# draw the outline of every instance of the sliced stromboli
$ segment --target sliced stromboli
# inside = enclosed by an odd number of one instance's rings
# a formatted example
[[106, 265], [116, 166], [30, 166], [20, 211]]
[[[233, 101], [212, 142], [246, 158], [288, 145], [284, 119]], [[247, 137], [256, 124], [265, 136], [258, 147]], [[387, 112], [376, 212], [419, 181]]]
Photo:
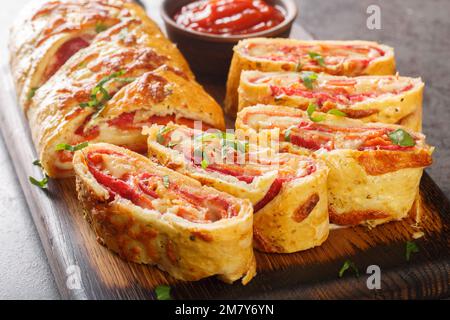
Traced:
[[365, 41], [306, 41], [290, 39], [278, 39], [256, 38], [240, 41], [234, 49], [234, 53], [228, 77], [227, 88], [227, 93], [225, 101], [225, 113], [235, 116], [238, 106], [238, 87], [242, 70], [257, 70], [266, 72], [285, 71], [303, 71], [322, 72], [334, 75], [350, 76], [371, 75], [391, 75], [395, 73], [395, 67], [394, 52], [392, 48], [378, 43]]
[[183, 124], [193, 128], [196, 120], [204, 130], [214, 127], [223, 129], [225, 125], [221, 107], [203, 89], [200, 85], [189, 79], [183, 74], [170, 67], [162, 66], [154, 71], [146, 73], [120, 91], [108, 102], [95, 119], [91, 119], [85, 126], [85, 131], [89, 131], [98, 125], [100, 134], [95, 140], [109, 142], [118, 145], [124, 145], [137, 150], [147, 150], [147, 144], [145, 136], [141, 134], [142, 127], [154, 123], [163, 125], [172, 122]]
[[[239, 110], [259, 103], [264, 104], [287, 106], [295, 107], [304, 110], [312, 103], [316, 105], [318, 111], [332, 113], [337, 110], [344, 113], [347, 117], [360, 119], [365, 122], [379, 122], [393, 124], [404, 124], [416, 131], [421, 131], [422, 96], [424, 85], [420, 78], [413, 78], [394, 76], [361, 76], [352, 78], [341, 76], [333, 76], [325, 74], [313, 74], [309, 72], [276, 72], [242, 71], [239, 89]], [[405, 120], [411, 118], [416, 113], [415, 122]]]
[[102, 143], [89, 146], [75, 154], [74, 159], [78, 196], [85, 210], [87, 220], [102, 243], [128, 261], [156, 265], [177, 279], [192, 281], [216, 275], [226, 282], [232, 282], [242, 278], [242, 283], [246, 284], [255, 274], [255, 261], [252, 246], [252, 208], [250, 203], [208, 187], [202, 187], [199, 182], [166, 168], [157, 165], [145, 157], [120, 147]]
[[182, 123], [191, 123], [195, 120], [201, 120], [208, 126], [223, 128], [224, 122], [221, 109], [207, 93], [195, 81], [179, 52], [166, 39], [146, 33], [147, 26], [140, 20], [129, 20], [113, 27], [103, 33], [87, 48], [77, 53], [45, 84], [36, 93], [28, 112], [32, 135], [38, 150], [43, 167], [51, 177], [62, 177], [72, 175], [71, 153], [66, 150], [56, 150], [57, 146], [62, 143], [74, 145], [87, 141], [109, 142], [125, 146], [137, 151], [146, 150], [146, 140], [140, 136], [140, 126], [155, 123], [166, 123], [170, 121], [178, 121]]
[[120, 22], [124, 19], [129, 19], [137, 6], [130, 1], [118, 0], [62, 0], [60, 1], [34, 1], [21, 13], [11, 30], [9, 47], [10, 51], [10, 62], [15, 83], [20, 102], [26, 109], [35, 91], [47, 81], [73, 54], [89, 45], [97, 34]]
[[154, 126], [143, 131], [149, 135], [149, 156], [154, 157], [159, 163], [191, 177], [202, 183], [240, 198], [248, 199], [252, 202], [255, 211], [254, 220], [255, 247], [266, 252], [288, 253], [309, 249], [322, 244], [327, 238], [329, 230], [326, 183], [328, 170], [321, 161], [306, 157], [288, 154], [279, 154], [272, 149], [237, 139], [235, 135], [215, 130], [201, 131], [173, 124], [165, 126]]
[[365, 124], [361, 121], [317, 112], [308, 114], [301, 110], [287, 107], [259, 105], [243, 109], [238, 115], [236, 127], [251, 135], [269, 135], [273, 139], [279, 139], [281, 150], [298, 154], [314, 154], [319, 158], [324, 160], [330, 169], [328, 177], [328, 192], [330, 221], [335, 224], [346, 225], [368, 224], [375, 225], [389, 221], [402, 219], [407, 216], [417, 195], [421, 176], [424, 168], [432, 164], [432, 148], [426, 144], [424, 135], [410, 131], [402, 126], [374, 123]]

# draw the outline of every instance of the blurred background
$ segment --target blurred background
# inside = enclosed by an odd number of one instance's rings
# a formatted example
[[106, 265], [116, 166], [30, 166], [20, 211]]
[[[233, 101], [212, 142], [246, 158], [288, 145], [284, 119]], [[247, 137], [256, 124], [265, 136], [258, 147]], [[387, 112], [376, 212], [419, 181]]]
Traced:
[[[316, 39], [375, 40], [395, 47], [397, 66], [400, 74], [407, 76], [422, 77], [426, 84], [424, 100], [424, 132], [427, 136], [429, 143], [437, 147], [434, 165], [427, 171], [448, 197], [450, 193], [450, 27], [450, 0], [443, 0], [297, 0], [300, 13], [296, 22]], [[3, 247], [0, 251], [0, 299], [58, 299], [59, 295], [31, 217], [4, 144], [5, 137], [0, 137], [0, 243]], [[0, 52], [5, 52], [9, 26], [19, 11], [28, 0], [3, 1], [0, 13]], [[369, 29], [366, 24], [371, 12], [367, 13], [367, 8], [374, 5], [379, 7], [381, 22], [380, 29]], [[158, 4], [159, 0], [142, 1], [147, 5], [149, 14], [159, 21]], [[0, 63], [2, 73], [7, 71], [7, 63], [3, 54]]]

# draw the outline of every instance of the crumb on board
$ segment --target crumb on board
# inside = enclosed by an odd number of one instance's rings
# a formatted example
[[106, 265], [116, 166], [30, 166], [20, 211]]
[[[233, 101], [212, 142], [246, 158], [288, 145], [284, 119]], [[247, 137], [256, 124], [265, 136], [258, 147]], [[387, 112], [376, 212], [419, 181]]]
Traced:
[[418, 232], [414, 232], [412, 236], [413, 238], [414, 239], [418, 239], [424, 236], [425, 235], [424, 232], [420, 231], [416, 231]]

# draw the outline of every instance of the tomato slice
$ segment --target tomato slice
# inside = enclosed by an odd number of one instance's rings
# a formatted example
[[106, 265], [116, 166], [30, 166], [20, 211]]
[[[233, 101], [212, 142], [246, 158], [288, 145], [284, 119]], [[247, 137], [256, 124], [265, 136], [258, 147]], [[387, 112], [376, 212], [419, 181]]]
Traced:
[[71, 57], [80, 50], [89, 46], [92, 39], [92, 37], [77, 37], [66, 42], [59, 48], [54, 56], [53, 61], [47, 68], [44, 74], [45, 74], [44, 78], [42, 82], [44, 83], [58, 71], [65, 63]]
[[[141, 192], [138, 192], [134, 186], [133, 177], [127, 176], [129, 175], [123, 177], [126, 181], [109, 175], [102, 172], [102, 171], [97, 168], [102, 165], [103, 161], [101, 154], [97, 153], [90, 153], [88, 156], [88, 166], [89, 170], [94, 177], [98, 182], [109, 190], [110, 194], [110, 201], [114, 198], [116, 194], [124, 198], [129, 200], [135, 204], [144, 208], [151, 209], [153, 208], [151, 201], [152, 199], [149, 198]], [[152, 197], [153, 199], [158, 197], [155, 192], [156, 197]]]
[[208, 212], [204, 218], [210, 221], [217, 221], [223, 218], [229, 218], [228, 210], [231, 209], [231, 216], [236, 216], [237, 214], [236, 208], [230, 204], [227, 200], [222, 198], [217, 195], [211, 195], [207, 194], [203, 195], [199, 195], [191, 192], [181, 187], [176, 186], [172, 189], [180, 195], [187, 201], [196, 207], [203, 207], [208, 208]]
[[141, 175], [138, 180], [139, 180], [138, 184], [140, 189], [146, 194], [150, 196], [155, 199], [159, 197], [157, 193], [155, 191], [157, 185], [157, 181], [161, 179], [160, 178], [154, 175], [148, 174], [150, 173], [146, 173], [142, 175]]
[[303, 130], [305, 131], [300, 131], [292, 132], [290, 138], [291, 143], [297, 146], [305, 148], [311, 150], [318, 150], [324, 148], [329, 151], [333, 149], [334, 144], [332, 136], [327, 136], [314, 131], [309, 131]]
[[220, 164], [222, 165], [215, 164], [211, 164], [205, 169], [208, 171], [214, 171], [235, 177], [239, 180], [248, 183], [252, 183], [255, 177], [255, 176], [259, 176], [261, 174], [259, 171], [255, 170], [250, 170], [247, 168], [242, 167], [238, 165], [228, 164]]
[[90, 128], [87, 130], [85, 130], [85, 127], [92, 117], [92, 114], [85, 119], [81, 126], [76, 129], [75, 134], [83, 137], [84, 141], [88, 141], [92, 140], [96, 138], [100, 135], [100, 130], [98, 126], [94, 126]]
[[[89, 170], [96, 180], [108, 190], [110, 194], [109, 200], [112, 201], [116, 195], [129, 200], [136, 205], [148, 209], [153, 209], [152, 200], [161, 198], [155, 190], [162, 179], [160, 175], [149, 173], [136, 174], [128, 173], [119, 178], [110, 175], [104, 172], [103, 167], [104, 165], [103, 154], [116, 155], [126, 157], [126, 156], [116, 152], [108, 150], [97, 150], [87, 155], [87, 163]], [[238, 214], [236, 208], [228, 200], [216, 195], [207, 194], [203, 195], [197, 194], [183, 187], [170, 183], [167, 189], [167, 193], [176, 194], [188, 202], [199, 211], [203, 208], [207, 208], [205, 217], [200, 220], [214, 221], [229, 217], [229, 215], [234, 216]], [[188, 219], [194, 221], [198, 221], [199, 219], [191, 209], [181, 207], [179, 214]]]

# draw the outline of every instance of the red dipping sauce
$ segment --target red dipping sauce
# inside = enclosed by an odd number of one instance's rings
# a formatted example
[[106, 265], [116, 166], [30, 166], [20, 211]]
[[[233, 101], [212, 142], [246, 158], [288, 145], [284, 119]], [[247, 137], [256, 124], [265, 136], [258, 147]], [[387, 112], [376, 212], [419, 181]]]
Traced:
[[200, 32], [218, 35], [243, 35], [255, 33], [273, 28], [284, 21], [285, 17], [281, 9], [269, 4], [262, 0], [201, 0], [183, 6], [173, 17], [178, 25]]

